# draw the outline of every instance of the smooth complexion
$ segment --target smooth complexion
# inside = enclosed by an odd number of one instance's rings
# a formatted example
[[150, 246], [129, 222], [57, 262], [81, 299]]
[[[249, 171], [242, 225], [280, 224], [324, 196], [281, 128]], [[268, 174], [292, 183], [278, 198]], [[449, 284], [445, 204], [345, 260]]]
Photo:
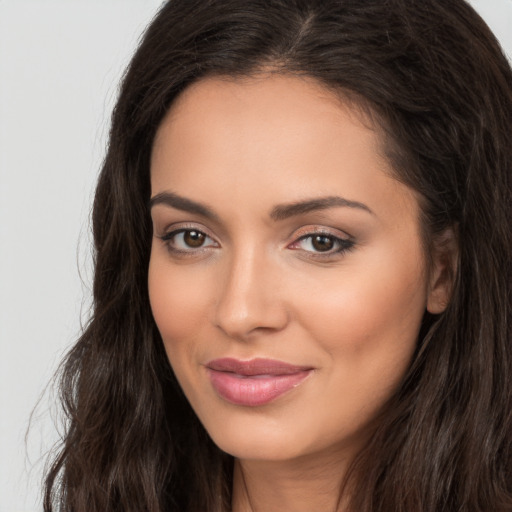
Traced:
[[[418, 201], [411, 190], [391, 177], [393, 172], [382, 155], [378, 133], [358, 110], [309, 78], [264, 74], [248, 79], [207, 78], [189, 87], [177, 100], [159, 128], [153, 148], [151, 164], [153, 239], [149, 271], [149, 291], [152, 310], [174, 372], [190, 403], [215, 443], [236, 458], [233, 511], [337, 510], [340, 484], [347, 464], [367, 438], [371, 422], [401, 382], [414, 351], [421, 320], [426, 309], [440, 313], [447, 298], [442, 259], [436, 260], [428, 273], [420, 232]], [[271, 391], [280, 371], [260, 368], [256, 377], [242, 368], [255, 368], [262, 359], [308, 372], [282, 392], [268, 398], [258, 380], [268, 380]], [[226, 360], [235, 367], [211, 368]]]

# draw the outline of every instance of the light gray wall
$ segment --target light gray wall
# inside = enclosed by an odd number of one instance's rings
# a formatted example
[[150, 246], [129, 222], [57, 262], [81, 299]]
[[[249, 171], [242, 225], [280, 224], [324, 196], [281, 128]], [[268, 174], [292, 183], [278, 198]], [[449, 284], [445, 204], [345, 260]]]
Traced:
[[[88, 219], [93, 186], [104, 148], [109, 116], [121, 72], [133, 50], [138, 36], [162, 0], [0, 0], [0, 512], [34, 512], [41, 509], [37, 498], [42, 465], [40, 457], [56, 437], [48, 411], [52, 398], [48, 396], [39, 404], [26, 451], [24, 437], [30, 413], [67, 347], [79, 331], [82, 305], [87, 313], [90, 280], [89, 233]], [[508, 54], [512, 57], [512, 0], [473, 0], [474, 4], [498, 35]]]
[[[49, 399], [41, 401], [28, 442], [28, 459], [25, 447], [24, 436], [30, 413], [67, 347], [80, 330], [79, 319], [83, 300], [86, 313], [90, 279], [89, 236], [88, 219], [94, 182], [103, 155], [109, 117], [121, 72], [133, 52], [138, 36], [163, 0], [0, 0], [0, 512], [34, 512], [41, 509], [37, 499], [42, 463], [41, 454], [56, 437], [47, 411]], [[84, 287], [81, 282], [79, 270], [83, 273]]]

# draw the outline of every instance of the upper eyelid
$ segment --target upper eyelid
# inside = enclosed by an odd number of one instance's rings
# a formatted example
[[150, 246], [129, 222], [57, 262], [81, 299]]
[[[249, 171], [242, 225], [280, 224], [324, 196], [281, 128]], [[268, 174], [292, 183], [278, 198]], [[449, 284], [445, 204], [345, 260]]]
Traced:
[[176, 223], [167, 224], [164, 229], [160, 230], [161, 234], [160, 237], [168, 235], [172, 233], [176, 233], [182, 231], [198, 231], [202, 233], [216, 241], [217, 241], [216, 236], [212, 234], [211, 230], [200, 224], [184, 222], [180, 222]]
[[320, 232], [315, 232], [307, 234], [298, 237], [293, 240], [288, 246], [296, 244], [301, 241], [306, 240], [309, 238], [312, 238], [316, 236], [324, 236], [329, 237], [343, 244], [347, 244], [354, 245], [354, 240], [350, 238], [346, 238], [337, 236], [330, 233]]
[[[222, 223], [216, 217], [211, 219], [195, 213], [187, 214], [187, 211], [176, 210], [171, 207], [163, 206], [158, 203], [151, 209], [151, 217], [153, 225], [153, 229], [154, 233], [166, 233], [182, 227], [185, 229], [196, 229], [203, 232], [213, 238], [218, 239], [218, 234], [225, 236], [226, 233]], [[213, 226], [213, 230], [206, 226]], [[215, 237], [212, 233], [216, 233]]]
[[[312, 224], [302, 226], [293, 230], [286, 238], [287, 239], [286, 246], [306, 237], [320, 234], [333, 237], [341, 240], [354, 242], [354, 237], [346, 231], [339, 228], [330, 227], [323, 225], [316, 225]], [[220, 244], [219, 239], [216, 235], [202, 223], [201, 222], [177, 222], [166, 225], [160, 232], [159, 238], [165, 237], [171, 233], [176, 233], [181, 231], [196, 230], [206, 235], [218, 244]]]
[[211, 240], [215, 241], [215, 239], [207, 233], [204, 231], [199, 229], [193, 228], [176, 228], [178, 229], [174, 229], [166, 230], [164, 233], [161, 237], [162, 238], [170, 237], [171, 236], [175, 236], [182, 233], [190, 231], [193, 231], [201, 233]]
[[159, 237], [165, 242], [169, 242], [171, 238], [182, 233], [189, 231], [196, 231], [202, 233], [206, 237], [211, 240], [217, 245], [220, 245], [218, 241], [212, 236], [203, 230], [191, 227], [186, 227], [182, 228], [179, 228], [167, 230], [164, 234]]
[[295, 230], [290, 237], [296, 240], [304, 238], [308, 236], [318, 235], [322, 235], [331, 236], [343, 240], [350, 241], [354, 241], [354, 237], [346, 231], [338, 228], [329, 227], [317, 225], [310, 225], [308, 226], [304, 226], [300, 228]]
[[[189, 227], [182, 227], [167, 231], [167, 233], [159, 237], [172, 253], [183, 256], [188, 255], [188, 256], [197, 255], [209, 250], [222, 247], [216, 240], [197, 228]], [[337, 241], [338, 247], [335, 251], [318, 252], [305, 250], [301, 252], [308, 253], [309, 257], [319, 260], [323, 259], [327, 261], [353, 249], [355, 243], [352, 239], [338, 236], [325, 231], [310, 231], [300, 236], [296, 236], [291, 243], [286, 244], [286, 248], [292, 250], [297, 250], [291, 246], [299, 243], [303, 240], [314, 237], [316, 235], [322, 235], [330, 237]], [[214, 244], [203, 245], [196, 248], [192, 247], [186, 249], [173, 247], [172, 237], [187, 231], [199, 231], [212, 241]]]

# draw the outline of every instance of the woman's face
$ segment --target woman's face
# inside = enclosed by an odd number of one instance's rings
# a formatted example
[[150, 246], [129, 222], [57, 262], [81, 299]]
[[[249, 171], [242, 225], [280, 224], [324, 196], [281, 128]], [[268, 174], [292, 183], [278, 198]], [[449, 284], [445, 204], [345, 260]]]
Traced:
[[173, 106], [158, 130], [151, 159], [152, 213], [154, 232], [149, 270], [149, 292], [152, 310], [171, 364], [187, 398], [211, 437], [222, 450], [242, 459], [286, 460], [323, 452], [347, 451], [362, 441], [364, 430], [399, 384], [412, 358], [422, 317], [429, 300], [430, 288], [420, 234], [418, 202], [411, 190], [391, 177], [389, 165], [380, 154], [378, 134], [359, 112], [310, 79], [263, 75], [250, 79], [207, 78], [189, 87]]

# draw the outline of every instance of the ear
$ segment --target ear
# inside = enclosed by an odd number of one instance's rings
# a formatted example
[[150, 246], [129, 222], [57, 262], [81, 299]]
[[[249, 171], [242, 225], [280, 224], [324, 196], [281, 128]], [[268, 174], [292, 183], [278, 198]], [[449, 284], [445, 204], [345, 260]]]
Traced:
[[431, 263], [427, 301], [427, 311], [432, 314], [439, 314], [445, 311], [450, 301], [452, 295], [455, 277], [457, 272], [458, 262], [458, 238], [456, 232], [456, 226], [447, 229], [435, 237], [433, 241], [431, 253]]

